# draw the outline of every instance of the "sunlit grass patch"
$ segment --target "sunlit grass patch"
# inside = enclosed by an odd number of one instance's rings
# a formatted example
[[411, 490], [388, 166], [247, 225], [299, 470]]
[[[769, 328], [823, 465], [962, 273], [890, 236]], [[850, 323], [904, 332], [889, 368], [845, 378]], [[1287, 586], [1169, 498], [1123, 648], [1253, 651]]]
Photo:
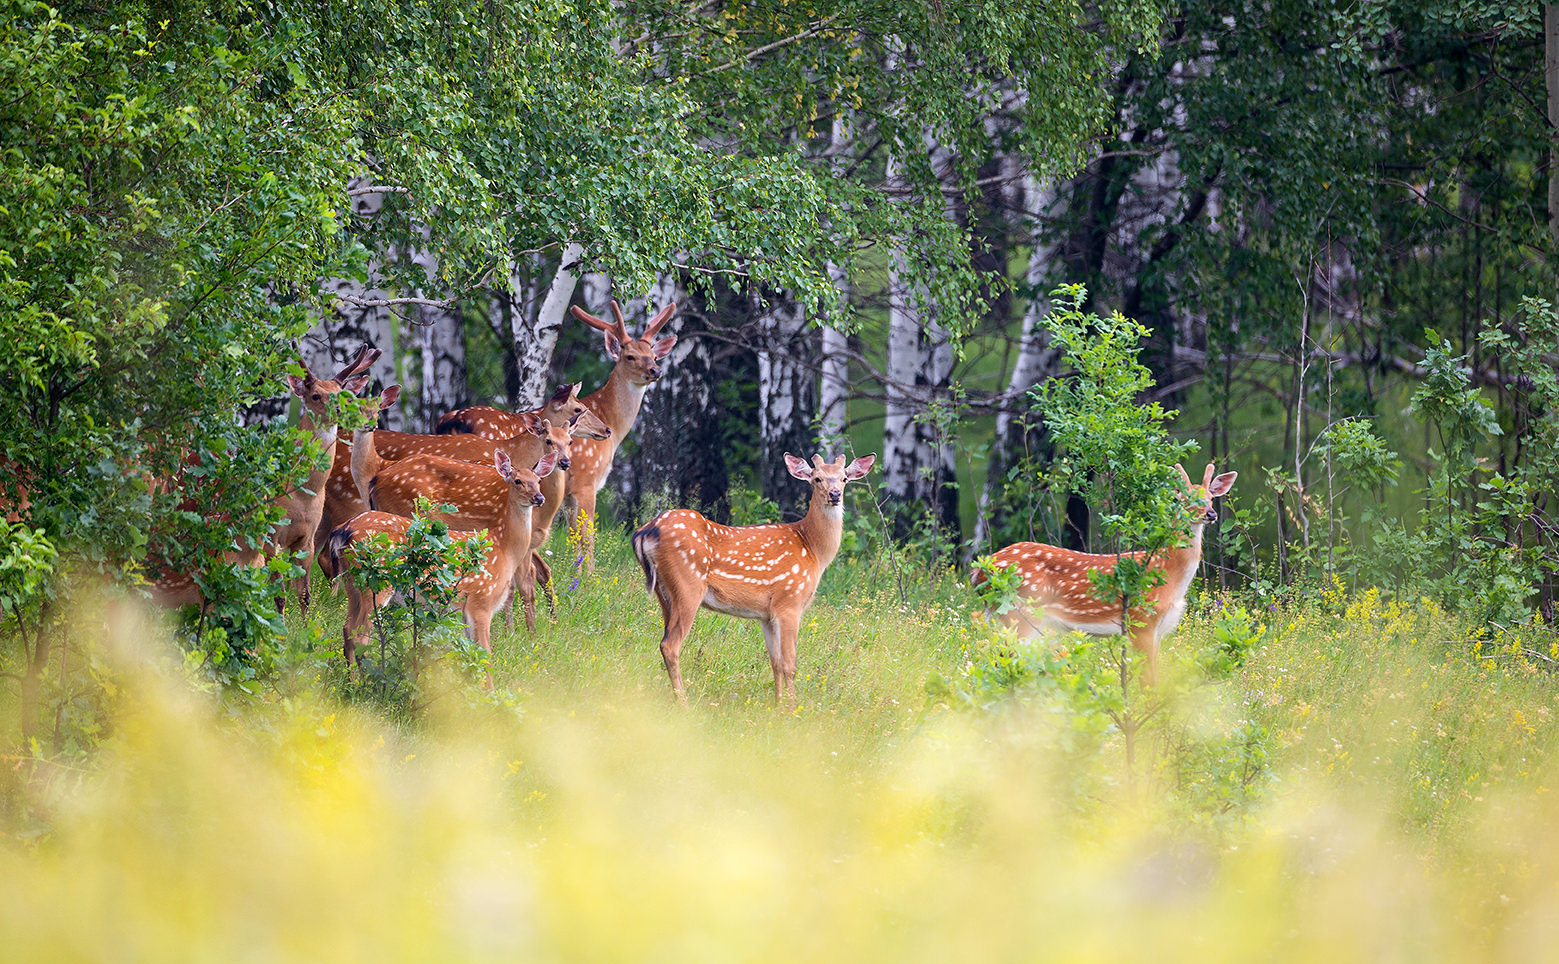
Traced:
[[[608, 536], [596, 575], [560, 587], [557, 621], [495, 637], [494, 692], [515, 691], [518, 703], [495, 702], [454, 664], [434, 669], [420, 714], [396, 718], [339, 698], [339, 603], [326, 599], [307, 620], [291, 617], [289, 676], [256, 698], [191, 691], [156, 629], [116, 616], [106, 657], [122, 703], [99, 751], [74, 770], [24, 781], [0, 843], [0, 924], [6, 959], [773, 960], [947, 959], [1208, 960], [1542, 957], [1551, 945], [1559, 847], [1546, 829], [1554, 822], [1553, 679], [1518, 660], [1479, 660], [1462, 626], [1430, 604], [1388, 606], [1369, 594], [1250, 614], [1207, 600], [1166, 643], [1162, 705], [1128, 770], [1118, 731], [1077, 729], [1076, 708], [1041, 686], [1025, 686], [978, 709], [954, 709], [926, 689], [933, 676], [957, 682], [998, 647], [936, 587], [918, 586], [907, 610], [892, 583], [834, 585], [803, 624], [801, 702], [795, 713], [774, 708], [768, 665], [756, 625], [705, 612], [689, 644], [690, 707], [674, 703], [658, 657], [659, 615], [634, 566]], [[1252, 640], [1238, 663], [1210, 673], [1206, 654], [1230, 651], [1220, 634]]]

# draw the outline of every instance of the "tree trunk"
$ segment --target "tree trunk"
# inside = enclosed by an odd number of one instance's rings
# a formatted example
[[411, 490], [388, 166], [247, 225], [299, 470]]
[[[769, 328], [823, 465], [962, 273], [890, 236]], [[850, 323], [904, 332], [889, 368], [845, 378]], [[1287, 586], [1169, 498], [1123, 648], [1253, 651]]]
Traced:
[[[1054, 376], [1059, 371], [1060, 353], [1053, 348], [1041, 322], [1048, 308], [1047, 300], [1037, 294], [1043, 287], [1055, 250], [1042, 242], [1037, 224], [1056, 196], [1055, 191], [1025, 177], [1023, 209], [1034, 219], [1033, 244], [1025, 279], [1033, 294], [1022, 318], [1019, 353], [1007, 384], [1005, 408], [998, 413], [986, 478], [975, 523], [973, 551], [978, 554], [991, 551], [1011, 542], [1057, 538], [1048, 525], [1043, 532], [1035, 532], [1032, 516], [1014, 520], [1011, 503], [1006, 495], [1007, 472], [1026, 457], [1048, 457], [1049, 452], [1042, 420], [1032, 411], [1028, 391]], [[1035, 493], [1024, 491], [1020, 497], [1025, 502], [1031, 502]]]
[[[515, 403], [517, 410], [527, 410], [538, 407], [555, 386], [552, 367], [554, 350], [570, 303], [580, 279], [579, 270], [583, 249], [581, 244], [571, 243], [564, 248], [557, 270], [543, 298], [530, 310], [513, 312], [511, 318], [511, 333], [516, 372], [517, 389]], [[539, 278], [531, 283], [539, 290]]]
[[1550, 125], [1549, 134], [1551, 140], [1548, 197], [1549, 226], [1555, 251], [1559, 253], [1559, 4], [1547, 4], [1544, 9], [1545, 21], [1545, 80], [1547, 96], [1547, 112]]
[[[457, 309], [420, 305], [417, 312], [418, 323], [412, 331], [420, 356], [420, 393], [414, 408], [413, 429], [427, 433], [444, 413], [467, 405], [470, 400], [467, 386], [465, 341], [461, 314]], [[411, 253], [412, 261], [423, 269], [431, 294], [419, 293], [419, 297], [441, 297], [444, 293], [439, 281], [437, 256], [424, 247]]]
[[664, 374], [647, 392], [632, 437], [632, 451], [619, 451], [619, 465], [613, 468], [611, 486], [641, 522], [653, 509], [681, 506], [700, 509], [717, 521], [728, 521], [729, 448], [725, 434], [730, 415], [713, 386], [732, 377], [750, 382], [755, 378], [753, 354], [701, 336], [709, 328], [704, 319], [710, 313], [728, 318], [744, 316], [747, 308], [726, 289], [716, 288], [728, 301], [708, 304], [676, 286], [674, 277], [667, 277], [646, 297], [633, 298], [622, 304], [628, 327], [637, 334], [647, 322], [646, 304], [662, 305], [675, 299], [680, 307], [673, 323], [678, 340], [672, 352], [661, 363]]
[[[953, 357], [947, 332], [936, 320], [928, 292], [911, 288], [909, 259], [914, 256], [901, 243], [889, 257], [889, 325], [884, 448], [884, 486], [898, 509], [894, 521], [896, 536], [905, 537], [913, 531], [917, 521], [928, 516], [937, 527], [959, 533], [954, 455], [950, 439], [937, 422], [932, 402], [945, 393], [952, 370]], [[902, 197], [908, 186], [899, 162], [890, 155], [887, 171], [890, 191]]]
[[812, 455], [813, 424], [816, 412], [815, 337], [809, 331], [803, 310], [790, 291], [775, 292], [765, 305], [757, 291], [749, 295], [761, 340], [757, 357], [759, 422], [761, 446], [757, 470], [761, 492], [786, 510], [787, 518], [800, 518], [809, 495], [794, 483], [783, 459], [786, 451], [808, 460]]
[[[847, 405], [849, 377], [848, 340], [842, 328], [842, 317], [839, 326], [824, 327], [821, 334], [821, 348], [819, 361], [818, 444], [825, 457], [831, 459], [849, 451]], [[831, 127], [829, 152], [832, 156], [831, 167], [840, 177], [845, 173], [843, 159], [851, 139], [851, 131], [846, 112], [842, 108], [836, 114]], [[847, 303], [851, 289], [851, 282], [846, 267], [829, 262], [827, 269], [842, 304]]]

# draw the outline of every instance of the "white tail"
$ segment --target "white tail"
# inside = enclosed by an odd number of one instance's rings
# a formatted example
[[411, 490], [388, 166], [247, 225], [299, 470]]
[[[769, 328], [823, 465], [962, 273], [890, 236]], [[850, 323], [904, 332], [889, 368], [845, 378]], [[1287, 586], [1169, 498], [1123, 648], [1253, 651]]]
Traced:
[[[1033, 637], [1043, 631], [1059, 632], [1074, 631], [1098, 635], [1122, 635], [1121, 603], [1102, 601], [1093, 595], [1089, 571], [1113, 572], [1120, 557], [1112, 554], [1090, 554], [1033, 542], [1022, 542], [1005, 547], [989, 557], [1000, 568], [1015, 567], [1023, 574], [1018, 591], [1020, 606], [997, 618], [1024, 637]], [[1149, 686], [1155, 682], [1158, 649], [1162, 640], [1177, 627], [1184, 613], [1186, 594], [1200, 564], [1204, 525], [1217, 519], [1211, 500], [1227, 494], [1238, 475], [1234, 471], [1214, 477], [1214, 466], [1208, 464], [1202, 485], [1193, 485], [1181, 465], [1176, 467], [1186, 487], [1188, 507], [1193, 514], [1188, 543], [1156, 553], [1149, 564], [1163, 573], [1165, 582], [1146, 594], [1145, 602], [1130, 611], [1124, 631], [1148, 661], [1142, 677]], [[976, 571], [972, 581], [976, 586], [987, 580], [984, 572]], [[1124, 553], [1128, 557], [1142, 562], [1145, 552]]]
[[597, 493], [604, 485], [611, 468], [615, 451], [635, 423], [646, 389], [661, 377], [660, 361], [670, 353], [677, 339], [675, 335], [654, 339], [676, 310], [675, 302], [664, 306], [647, 325], [641, 338], [634, 338], [627, 330], [620, 306], [615, 300], [611, 302], [615, 323], [607, 322], [575, 306], [570, 310], [578, 319], [602, 332], [607, 353], [616, 362], [605, 385], [580, 401], [612, 429], [611, 437], [602, 441], [582, 440], [576, 445], [566, 483], [565, 500], [572, 506], [570, 524], [580, 521], [585, 567], [593, 571], [593, 535]]
[[660, 649], [675, 695], [686, 700], [679, 664], [680, 647], [701, 608], [760, 621], [774, 676], [775, 698], [795, 702], [796, 649], [801, 617], [812, 601], [822, 574], [837, 554], [842, 536], [842, 491], [846, 482], [864, 478], [876, 459], [871, 454], [846, 465], [843, 455], [832, 464], [815, 455], [811, 465], [787, 453], [785, 459], [791, 475], [813, 485], [808, 515], [796, 523], [735, 527], [720, 525], [689, 509], [663, 512], [633, 535], [633, 549], [645, 572], [647, 589], [658, 599], [665, 624]]
[[[489, 652], [492, 615], [508, 597], [517, 559], [529, 554], [530, 511], [541, 501], [540, 479], [553, 471], [556, 456], [543, 456], [531, 470], [515, 466], [501, 450], [494, 455], [492, 468], [453, 460], [443, 460], [451, 471], [475, 478], [482, 477], [492, 496], [502, 500], [503, 513], [487, 531], [493, 547], [488, 551], [483, 570], [461, 580], [457, 586], [470, 637]], [[327, 541], [325, 570], [331, 575], [348, 574], [348, 617], [343, 629], [344, 655], [350, 664], [359, 646], [366, 641], [373, 612], [387, 601], [391, 591], [374, 594], [351, 581], [352, 555], [345, 550], [373, 533], [385, 533], [394, 541], [403, 540], [412, 520], [407, 517], [369, 510], [332, 531]], [[455, 533], [457, 538], [470, 538], [474, 532]]]

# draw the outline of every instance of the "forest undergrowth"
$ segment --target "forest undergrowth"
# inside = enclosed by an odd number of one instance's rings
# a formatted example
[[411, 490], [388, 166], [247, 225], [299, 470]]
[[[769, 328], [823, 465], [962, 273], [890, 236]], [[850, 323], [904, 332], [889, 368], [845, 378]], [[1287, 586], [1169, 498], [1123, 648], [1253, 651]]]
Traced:
[[[9, 960], [407, 960], [1134, 959], [1226, 959], [1541, 958], [1554, 952], [1556, 870], [1555, 679], [1522, 651], [1548, 651], [1544, 639], [1480, 640], [1437, 605], [1333, 588], [1257, 610], [1203, 595], [1165, 649], [1161, 687], [1119, 693], [1109, 641], [1019, 645], [986, 630], [959, 581], [911, 573], [903, 605], [890, 564], [867, 556], [839, 560], [802, 628], [798, 708], [777, 710], [757, 626], [705, 612], [683, 651], [691, 706], [675, 706], [658, 660], [659, 616], [621, 539], [610, 536], [595, 575], [559, 583], [558, 613], [535, 633], [496, 631], [491, 691], [458, 659], [433, 660], [413, 713], [342, 695], [339, 598], [329, 596], [305, 620], [294, 615], [273, 677], [244, 689], [201, 686], [162, 622], [127, 604], [104, 603], [89, 619], [104, 712], [92, 753], [10, 760], [0, 857], [0, 927]], [[1120, 719], [1136, 721], [1129, 764]]]

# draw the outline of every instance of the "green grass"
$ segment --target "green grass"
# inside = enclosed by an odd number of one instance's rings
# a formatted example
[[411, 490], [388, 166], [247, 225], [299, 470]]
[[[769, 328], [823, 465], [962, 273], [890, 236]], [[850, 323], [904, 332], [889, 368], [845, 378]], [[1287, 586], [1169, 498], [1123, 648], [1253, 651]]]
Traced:
[[802, 628], [799, 708], [778, 710], [757, 625], [704, 612], [684, 650], [690, 706], [675, 705], [659, 661], [659, 616], [619, 536], [605, 537], [597, 576], [561, 588], [557, 620], [495, 636], [494, 681], [519, 699], [505, 707], [447, 667], [433, 671], [430, 704], [410, 723], [334, 697], [341, 600], [329, 598], [305, 621], [293, 616], [283, 679], [252, 697], [219, 699], [193, 691], [168, 653], [165, 624], [110, 606], [100, 655], [117, 707], [98, 754], [67, 769], [39, 765], [21, 785], [23, 813], [0, 824], [0, 931], [7, 960], [1001, 960], [1534, 959], [1552, 954], [1559, 841], [1555, 837], [1555, 680], [1500, 647], [1470, 643], [1458, 621], [1430, 604], [1388, 605], [1372, 594], [1323, 593], [1289, 610], [1258, 613], [1264, 631], [1238, 670], [1209, 680], [1195, 666], [1214, 638], [1218, 604], [1205, 599], [1167, 646], [1160, 707], [1128, 771], [1119, 733], [1088, 729], [1076, 705], [1045, 687], [1021, 688], [978, 711], [926, 696], [933, 676], [965, 687], [969, 671], [1011, 651], [969, 619], [956, 581], [911, 579], [909, 605], [901, 608], [892, 569], [874, 558], [842, 558]]

